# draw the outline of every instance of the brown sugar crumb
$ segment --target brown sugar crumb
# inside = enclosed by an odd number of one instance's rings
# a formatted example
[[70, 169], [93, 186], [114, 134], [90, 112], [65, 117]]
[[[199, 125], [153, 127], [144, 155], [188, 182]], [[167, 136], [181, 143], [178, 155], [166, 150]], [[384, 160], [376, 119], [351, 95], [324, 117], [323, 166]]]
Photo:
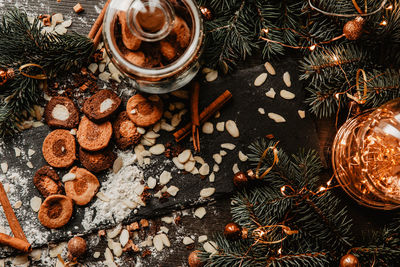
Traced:
[[106, 234], [105, 230], [99, 230], [98, 232], [98, 236], [101, 237], [106, 236]]
[[179, 225], [181, 222], [181, 217], [179, 216], [177, 216], [174, 220], [175, 225]]
[[163, 192], [159, 200], [161, 202], [159, 203], [164, 203], [168, 201], [170, 199], [168, 199], [171, 195], [167, 192]]
[[139, 229], [140, 227], [139, 228], [139, 224], [138, 222], [134, 222], [132, 223], [125, 228], [129, 231], [135, 231]]
[[84, 11], [84, 9], [80, 3], [77, 3], [73, 8], [73, 10], [76, 11], [74, 12], [78, 14]]
[[144, 258], [151, 255], [151, 251], [149, 250], [144, 250], [141, 255], [142, 258]]
[[149, 224], [148, 220], [144, 219], [141, 219], [140, 221], [140, 225], [144, 228], [146, 228], [150, 225]]

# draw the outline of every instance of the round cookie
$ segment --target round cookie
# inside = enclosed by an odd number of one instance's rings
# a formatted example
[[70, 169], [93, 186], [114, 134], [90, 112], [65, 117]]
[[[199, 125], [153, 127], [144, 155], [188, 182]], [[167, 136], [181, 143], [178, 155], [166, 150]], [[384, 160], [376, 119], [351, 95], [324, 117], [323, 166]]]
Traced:
[[74, 200], [75, 203], [82, 206], [88, 204], [98, 191], [100, 184], [96, 176], [91, 173], [85, 169], [76, 167], [71, 169], [70, 173], [75, 175], [75, 179], [65, 182], [65, 191], [67, 196]]
[[113, 128], [114, 138], [117, 145], [120, 149], [124, 150], [140, 142], [141, 136], [141, 135], [138, 131], [136, 126], [135, 125], [130, 119], [126, 111], [124, 111], [119, 114], [117, 118], [114, 122], [113, 124]]
[[72, 129], [78, 125], [79, 121], [79, 112], [72, 100], [66, 97], [56, 96], [57, 97], [52, 97], [50, 101], [46, 104], [44, 115], [46, 123], [51, 127], [58, 128]]
[[68, 130], [57, 129], [48, 134], [43, 143], [42, 150], [43, 155], [45, 159], [51, 167], [62, 168], [66, 168], [72, 165], [76, 158], [76, 145], [74, 136], [70, 134]]
[[42, 225], [48, 228], [54, 229], [59, 228], [63, 226], [68, 223], [68, 222], [72, 216], [73, 210], [73, 203], [72, 199], [66, 196], [62, 195], [51, 195], [45, 199], [45, 200], [42, 204], [38, 213], [38, 219]]
[[121, 99], [111, 90], [101, 90], [89, 98], [85, 101], [82, 109], [83, 113], [91, 120], [97, 123], [103, 122], [107, 120], [116, 113], [121, 103]]
[[87, 169], [92, 172], [96, 173], [111, 168], [116, 158], [116, 154], [113, 152], [111, 147], [106, 148], [106, 149], [94, 152], [88, 151], [80, 147], [79, 152], [79, 156], [81, 164]]
[[147, 98], [140, 94], [136, 94], [129, 99], [127, 105], [126, 110], [129, 117], [136, 125], [142, 127], [146, 127], [150, 126], [154, 124], [161, 119], [163, 112], [163, 103], [160, 97], [153, 95]]
[[62, 184], [57, 173], [49, 166], [42, 166], [35, 174], [33, 180], [34, 185], [45, 198], [51, 195], [60, 194], [62, 194], [63, 190]]
[[91, 121], [85, 116], [81, 120], [77, 133], [77, 139], [81, 147], [82, 147], [86, 150], [91, 151], [98, 151], [103, 149], [107, 147], [112, 136], [112, 126], [110, 122], [105, 122], [101, 124], [97, 124]]

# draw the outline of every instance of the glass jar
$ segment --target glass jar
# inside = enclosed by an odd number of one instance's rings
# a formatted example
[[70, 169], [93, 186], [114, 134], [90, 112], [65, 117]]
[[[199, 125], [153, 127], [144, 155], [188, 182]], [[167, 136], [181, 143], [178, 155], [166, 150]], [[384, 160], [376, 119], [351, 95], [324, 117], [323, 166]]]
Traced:
[[136, 89], [150, 93], [160, 94], [176, 90], [190, 82], [200, 69], [199, 59], [202, 50], [204, 35], [202, 18], [198, 7], [193, 0], [112, 0], [107, 9], [103, 25], [103, 34], [106, 51], [114, 65], [122, 72], [134, 80]]
[[400, 207], [400, 99], [396, 99], [372, 111], [368, 111], [357, 116], [347, 121], [339, 130], [333, 143], [332, 156], [333, 167], [337, 180], [348, 194], [362, 205], [374, 208], [388, 210], [394, 209]]

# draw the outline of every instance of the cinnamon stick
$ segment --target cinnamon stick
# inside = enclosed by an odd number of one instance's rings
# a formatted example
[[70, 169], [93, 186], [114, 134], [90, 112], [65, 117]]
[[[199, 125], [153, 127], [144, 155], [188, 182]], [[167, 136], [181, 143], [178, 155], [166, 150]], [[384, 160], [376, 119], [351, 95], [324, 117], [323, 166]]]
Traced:
[[8, 199], [2, 183], [0, 181], [0, 203], [2, 206], [10, 227], [15, 237], [22, 240], [26, 242], [28, 242], [24, 233], [22, 229]]
[[104, 17], [107, 9], [110, 2], [110, 0], [108, 0], [104, 6], [102, 10], [92, 27], [88, 35], [88, 37], [93, 40], [98, 33], [99, 32], [101, 32], [101, 30], [99, 30], [103, 24]]
[[94, 44], [94, 48], [97, 49], [97, 47], [100, 42], [102, 37], [103, 26], [102, 24], [94, 38], [93, 42]]
[[199, 108], [198, 110], [199, 97], [200, 85], [196, 80], [193, 85], [191, 95], [191, 113], [192, 129], [192, 133], [194, 149], [199, 152], [200, 150], [199, 129], [200, 123]]
[[1, 233], [0, 234], [0, 244], [9, 246], [26, 253], [31, 251], [31, 245], [26, 241], [18, 238], [12, 237], [8, 235]]
[[[225, 103], [227, 103], [232, 97], [232, 93], [228, 90], [227, 90], [222, 94], [207, 107], [201, 112], [200, 117], [200, 124], [202, 124], [206, 122], [209, 118], [223, 107]], [[182, 128], [173, 134], [175, 138], [176, 141], [179, 142], [187, 136], [191, 131], [192, 127], [192, 123], [190, 122]]]

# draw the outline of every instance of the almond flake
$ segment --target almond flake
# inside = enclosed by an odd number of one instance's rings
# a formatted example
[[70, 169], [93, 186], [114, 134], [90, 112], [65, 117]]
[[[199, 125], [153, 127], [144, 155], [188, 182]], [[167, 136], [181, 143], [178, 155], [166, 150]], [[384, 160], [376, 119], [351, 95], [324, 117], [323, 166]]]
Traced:
[[206, 134], [212, 134], [214, 130], [214, 127], [212, 123], [210, 122], [205, 122], [202, 127], [202, 132]]
[[202, 235], [198, 237], [198, 241], [199, 243], [203, 243], [203, 242], [207, 241], [208, 237], [206, 235]]
[[94, 258], [96, 259], [100, 257], [100, 252], [95, 252], [93, 255]]
[[15, 209], [19, 209], [22, 205], [22, 201], [19, 201], [15, 202], [15, 203], [13, 207]]
[[74, 180], [76, 177], [77, 176], [73, 173], [70, 173], [70, 172], [66, 174], [62, 177], [62, 182], [66, 183], [65, 182]]
[[147, 184], [150, 189], [154, 189], [156, 185], [157, 181], [157, 180], [152, 177], [149, 177], [147, 181]]
[[15, 147], [14, 146], [15, 156], [16, 157], [20, 157], [21, 155], [21, 150], [19, 148]]
[[164, 247], [163, 241], [161, 235], [156, 235], [155, 237], [154, 235], [153, 241], [153, 245], [157, 251], [162, 251]]
[[213, 168], [213, 172], [217, 173], [220, 169], [219, 166], [220, 165], [214, 164]]
[[189, 237], [184, 237], [183, 242], [184, 245], [189, 245], [194, 243], [194, 240]]
[[194, 213], [194, 215], [200, 219], [202, 219], [206, 214], [206, 209], [204, 207], [200, 207], [196, 209]]
[[6, 174], [8, 170], [8, 163], [6, 162], [4, 162], [0, 164], [1, 169], [4, 174]]
[[217, 131], [222, 132], [224, 131], [225, 127], [225, 122], [218, 122], [216, 125], [216, 127]]
[[175, 165], [178, 169], [182, 170], [184, 169], [184, 165], [181, 163], [179, 161], [177, 157], [174, 157], [172, 160]]
[[280, 92], [280, 96], [285, 99], [287, 100], [291, 100], [295, 98], [295, 94], [293, 94], [293, 93], [286, 90], [281, 90]]
[[28, 157], [30, 157], [35, 154], [36, 151], [31, 149], [28, 149]]
[[165, 146], [162, 144], [158, 144], [153, 146], [149, 149], [149, 152], [154, 155], [160, 155], [164, 153], [165, 151]]
[[160, 231], [166, 234], [168, 234], [169, 230], [168, 228], [164, 226], [160, 226]]
[[119, 157], [114, 161], [113, 166], [113, 173], [115, 173], [115, 174], [119, 172], [123, 165], [123, 161], [121, 157]]
[[176, 196], [179, 190], [179, 188], [175, 186], [170, 186], [167, 190], [168, 193], [172, 196]]
[[32, 163], [32, 162], [29, 161], [25, 164], [29, 167], [27, 168], [33, 169], [34, 167]]
[[210, 170], [210, 168], [208, 164], [206, 163], [202, 165], [199, 170], [200, 175], [204, 176], [209, 174]]
[[213, 173], [211, 173], [209, 177], [209, 182], [211, 182], [211, 183], [215, 182], [215, 174]]
[[34, 212], [38, 212], [40, 208], [42, 201], [42, 199], [36, 196], [34, 197], [30, 200], [30, 205], [32, 209]]
[[110, 200], [110, 198], [104, 194], [104, 193], [100, 191], [101, 192], [99, 192], [95, 195], [101, 200], [104, 202], [109, 202]]
[[303, 110], [298, 110], [298, 114], [301, 119], [304, 119], [305, 117], [305, 111]]
[[106, 229], [107, 237], [110, 239], [112, 239], [118, 236], [120, 233], [122, 229], [122, 225], [120, 224], [117, 225], [117, 226], [111, 229], [107, 230]]
[[138, 134], [139, 133], [143, 135], [147, 132], [146, 131], [145, 129], [141, 127], [137, 127]]
[[174, 128], [173, 126], [169, 124], [164, 121], [162, 121], [161, 124], [161, 129], [169, 132], [175, 130], [175, 126]]
[[265, 112], [264, 108], [260, 108], [259, 107], [258, 112], [263, 115], [265, 114]]
[[272, 88], [271, 87], [269, 91], [265, 93], [267, 97], [274, 99], [276, 95], [276, 93], [274, 89]]
[[218, 117], [219, 119], [221, 115], [220, 111], [217, 111], [214, 116], [214, 118], [218, 119]]
[[220, 150], [219, 154], [222, 156], [226, 156], [227, 154], [228, 153], [224, 150]]
[[205, 251], [212, 254], [216, 254], [217, 252], [217, 247], [216, 243], [212, 241], [207, 241], [209, 242], [204, 243], [203, 247]]
[[218, 71], [213, 70], [213, 71], [210, 72], [206, 74], [206, 81], [211, 82], [215, 81], [218, 77]]
[[205, 188], [200, 191], [200, 196], [203, 198], [207, 198], [211, 196], [215, 193], [215, 188], [211, 187], [209, 188]]
[[265, 68], [270, 75], [276, 75], [276, 72], [274, 68], [271, 64], [270, 62], [266, 62], [264, 65]]
[[160, 233], [161, 239], [162, 241], [165, 246], [170, 247], [171, 245], [169, 240], [166, 234], [162, 233], [161, 235]]
[[229, 119], [226, 123], [226, 129], [231, 136], [235, 138], [239, 137], [239, 129], [237, 127], [236, 123], [234, 121], [230, 120]]
[[178, 113], [179, 114], [174, 114], [171, 120], [171, 125], [174, 127], [176, 127], [180, 124], [181, 120], [180, 114]]
[[278, 114], [274, 113], [268, 113], [268, 117], [273, 120], [277, 123], [282, 123], [286, 122], [285, 118]]
[[232, 168], [233, 173], [235, 174], [241, 171], [239, 169], [238, 166], [238, 165], [239, 164], [235, 163]]
[[239, 151], [239, 152], [238, 156], [240, 161], [244, 162], [248, 160], [247, 154], [246, 156], [242, 151]]
[[236, 147], [237, 146], [231, 143], [223, 143], [225, 144], [221, 144], [221, 148], [230, 150], [234, 150]]
[[112, 244], [112, 248], [113, 252], [116, 257], [120, 257], [121, 256], [123, 251], [120, 243], [118, 242], [113, 242]]
[[285, 72], [283, 76], [283, 80], [285, 84], [287, 87], [291, 87], [291, 78], [289, 72]]
[[261, 74], [256, 78], [254, 82], [254, 86], [258, 87], [262, 85], [266, 80], [268, 75], [267, 73], [263, 73]]
[[124, 246], [128, 243], [130, 235], [129, 237], [129, 231], [127, 229], [123, 229], [121, 232], [120, 237], [119, 236], [120, 243], [122, 247], [126, 247]]
[[163, 222], [168, 223], [166, 224], [170, 224], [174, 221], [173, 217], [162, 217], [161, 220]]
[[185, 150], [178, 155], [178, 161], [183, 164], [187, 162], [190, 158], [192, 154], [190, 150], [188, 149], [186, 150]]
[[184, 166], [185, 171], [190, 172], [192, 172], [195, 167], [195, 161], [189, 161], [185, 163]]
[[155, 139], [159, 137], [160, 137], [160, 135], [152, 131], [147, 132], [144, 136], [146, 138], [151, 139]]
[[194, 160], [200, 164], [202, 165], [205, 164], [204, 158], [203, 160], [200, 156], [194, 156]]
[[217, 164], [220, 164], [222, 161], [222, 156], [219, 154], [215, 154], [212, 156], [214, 160]]

